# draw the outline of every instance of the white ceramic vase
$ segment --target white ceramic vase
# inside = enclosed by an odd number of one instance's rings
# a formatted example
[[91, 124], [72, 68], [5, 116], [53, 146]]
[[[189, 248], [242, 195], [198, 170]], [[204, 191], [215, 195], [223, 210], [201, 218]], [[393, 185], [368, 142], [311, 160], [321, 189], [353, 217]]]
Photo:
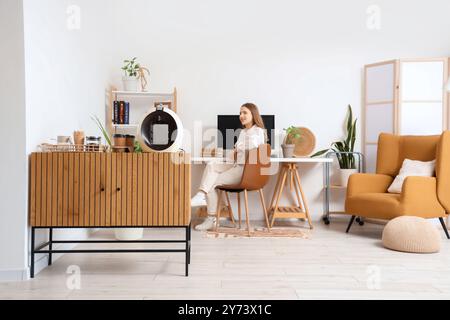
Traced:
[[139, 91], [139, 81], [137, 77], [133, 77], [125, 76], [122, 79], [123, 83], [124, 91], [137, 92]]
[[339, 185], [345, 187], [347, 187], [349, 178], [351, 175], [358, 172], [358, 169], [340, 169], [339, 174]]
[[283, 157], [286, 158], [290, 158], [294, 157], [294, 154], [295, 144], [282, 144], [281, 147], [282, 147]]

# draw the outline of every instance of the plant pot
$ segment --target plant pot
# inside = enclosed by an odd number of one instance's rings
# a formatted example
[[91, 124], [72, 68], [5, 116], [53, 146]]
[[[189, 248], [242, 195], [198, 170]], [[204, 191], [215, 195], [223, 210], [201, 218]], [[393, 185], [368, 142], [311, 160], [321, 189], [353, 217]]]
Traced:
[[115, 231], [115, 238], [118, 240], [138, 240], [142, 238], [143, 236], [143, 228], [116, 228]]
[[282, 144], [281, 147], [282, 147], [283, 155], [284, 158], [292, 158], [294, 155], [295, 144]]
[[124, 91], [138, 92], [139, 90], [139, 82], [137, 77], [133, 77], [125, 76], [122, 78]]
[[338, 182], [340, 186], [342, 186], [347, 187], [349, 178], [350, 176], [351, 175], [358, 172], [358, 169], [340, 169], [339, 174], [339, 180]]

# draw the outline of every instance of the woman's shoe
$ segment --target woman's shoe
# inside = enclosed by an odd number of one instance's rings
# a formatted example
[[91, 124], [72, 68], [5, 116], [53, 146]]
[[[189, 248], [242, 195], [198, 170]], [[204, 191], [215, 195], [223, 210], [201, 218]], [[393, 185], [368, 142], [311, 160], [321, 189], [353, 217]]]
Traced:
[[199, 224], [195, 226], [195, 230], [199, 231], [203, 231], [211, 229], [215, 226], [216, 221], [216, 217], [210, 216], [208, 216], [203, 223]]
[[191, 200], [191, 207], [207, 206], [206, 198], [205, 194], [202, 192], [197, 192], [197, 193]]

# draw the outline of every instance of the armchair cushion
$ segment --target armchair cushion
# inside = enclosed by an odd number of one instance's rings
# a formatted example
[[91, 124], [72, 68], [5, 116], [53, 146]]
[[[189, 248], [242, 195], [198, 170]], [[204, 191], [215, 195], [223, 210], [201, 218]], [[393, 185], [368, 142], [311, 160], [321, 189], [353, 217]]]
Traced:
[[393, 193], [401, 193], [404, 180], [409, 176], [419, 176], [430, 177], [434, 176], [435, 166], [435, 160], [426, 162], [420, 161], [415, 160], [405, 159], [399, 173], [396, 177], [393, 182], [388, 189], [388, 192]]
[[370, 218], [388, 220], [392, 219], [400, 215], [401, 209], [400, 195], [387, 193], [362, 193], [346, 198], [345, 209], [348, 214]]

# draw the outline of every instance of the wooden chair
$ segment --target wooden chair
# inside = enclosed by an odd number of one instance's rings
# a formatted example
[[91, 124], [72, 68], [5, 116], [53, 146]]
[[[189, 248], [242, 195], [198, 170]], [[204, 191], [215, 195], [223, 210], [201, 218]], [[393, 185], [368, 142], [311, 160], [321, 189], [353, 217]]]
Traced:
[[238, 202], [239, 229], [241, 226], [241, 210], [240, 193], [244, 193], [246, 220], [248, 234], [250, 237], [250, 229], [248, 207], [248, 192], [253, 191], [258, 191], [264, 212], [267, 227], [270, 232], [270, 227], [268, 218], [268, 214], [263, 194], [262, 189], [267, 183], [270, 177], [268, 172], [270, 165], [270, 161], [271, 149], [269, 144], [264, 144], [256, 148], [248, 151], [246, 157], [246, 162], [244, 166], [243, 173], [240, 183], [235, 185], [224, 185], [216, 187], [219, 191], [217, 207], [216, 232], [218, 231], [221, 211], [221, 200], [224, 192], [225, 193], [231, 218], [233, 214], [228, 193], [236, 193]]

